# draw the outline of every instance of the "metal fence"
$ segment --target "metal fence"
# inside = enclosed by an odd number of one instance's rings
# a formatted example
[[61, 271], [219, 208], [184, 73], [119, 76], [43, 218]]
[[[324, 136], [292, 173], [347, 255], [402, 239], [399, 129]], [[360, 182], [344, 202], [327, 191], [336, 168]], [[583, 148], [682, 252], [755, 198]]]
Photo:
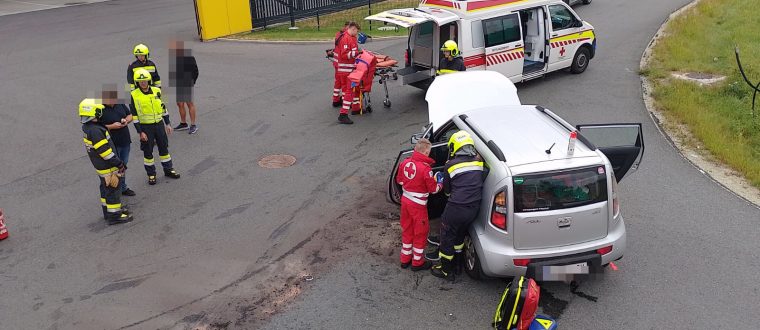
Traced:
[[[364, 17], [383, 10], [387, 10], [389, 6], [397, 7], [400, 5], [404, 5], [408, 7], [416, 7], [420, 0], [250, 0], [251, 15], [254, 29], [265, 28], [272, 25], [288, 22], [294, 27], [296, 21], [302, 20], [308, 18], [314, 18], [364, 6], [367, 10], [361, 10]], [[352, 20], [348, 16], [345, 20]]]

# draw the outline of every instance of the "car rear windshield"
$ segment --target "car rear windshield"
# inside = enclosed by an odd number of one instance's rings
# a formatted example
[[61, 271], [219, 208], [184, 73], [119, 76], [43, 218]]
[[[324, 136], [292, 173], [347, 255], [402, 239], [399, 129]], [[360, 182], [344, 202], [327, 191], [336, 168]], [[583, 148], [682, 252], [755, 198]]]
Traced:
[[514, 197], [514, 206], [515, 212], [531, 212], [572, 208], [607, 201], [607, 179], [605, 167], [601, 165], [582, 169], [518, 176], [513, 177]]

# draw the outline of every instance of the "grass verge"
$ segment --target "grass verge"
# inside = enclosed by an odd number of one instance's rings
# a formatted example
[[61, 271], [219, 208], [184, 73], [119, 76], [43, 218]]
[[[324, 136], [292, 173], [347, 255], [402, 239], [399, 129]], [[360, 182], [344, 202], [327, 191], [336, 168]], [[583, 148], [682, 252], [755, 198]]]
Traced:
[[[294, 22], [298, 30], [290, 30], [290, 24], [286, 23], [232, 36], [231, 38], [246, 40], [287, 41], [332, 41], [337, 30], [341, 29], [345, 21], [355, 21], [360, 24], [364, 33], [374, 37], [405, 36], [409, 33], [407, 29], [396, 27], [392, 25], [385, 25], [381, 22], [368, 22], [363, 19], [370, 15], [370, 10], [369, 6], [361, 6], [339, 12], [324, 15], [320, 15], [319, 20], [315, 17]], [[373, 3], [371, 9], [373, 14], [392, 9], [417, 7], [420, 0], [385, 0], [385, 1]]]
[[[668, 119], [686, 125], [692, 135], [716, 158], [744, 175], [753, 186], [760, 188], [760, 103], [756, 110], [756, 116], [752, 115], [751, 107], [753, 90], [743, 80], [735, 60], [734, 47], [739, 46], [742, 56], [742, 62], [746, 72], [755, 85], [760, 81], [760, 44], [757, 37], [759, 32], [755, 10], [760, 7], [760, 0], [704, 0], [668, 23], [664, 35], [653, 49], [652, 56], [648, 66], [642, 72], [653, 84], [653, 97], [656, 105]], [[690, 72], [722, 75], [728, 77], [724, 82], [711, 86], [701, 86], [695, 83], [674, 79], [670, 74], [674, 72]]]

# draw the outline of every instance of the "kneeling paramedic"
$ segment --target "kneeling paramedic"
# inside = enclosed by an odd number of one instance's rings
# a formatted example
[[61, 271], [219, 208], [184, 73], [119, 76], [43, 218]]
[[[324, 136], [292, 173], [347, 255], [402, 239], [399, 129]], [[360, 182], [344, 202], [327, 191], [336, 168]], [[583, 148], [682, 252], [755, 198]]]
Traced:
[[396, 182], [402, 186], [403, 192], [401, 200], [401, 210], [400, 221], [402, 229], [402, 247], [400, 255], [401, 268], [407, 268], [411, 264], [413, 271], [429, 269], [432, 265], [430, 261], [425, 260], [423, 256], [429, 230], [427, 206], [428, 195], [438, 193], [443, 187], [443, 174], [439, 172], [434, 176], [431, 167], [435, 161], [429, 157], [431, 149], [431, 144], [429, 140], [423, 138], [416, 143], [412, 156], [401, 162], [397, 170]]
[[148, 184], [153, 185], [157, 184], [155, 161], [153, 157], [153, 147], [158, 146], [159, 156], [165, 176], [175, 179], [181, 178], [179, 173], [174, 170], [171, 157], [168, 148], [168, 134], [172, 133], [168, 113], [165, 106], [161, 100], [161, 89], [150, 85], [152, 75], [146, 70], [139, 69], [135, 72], [134, 80], [139, 87], [131, 92], [131, 110], [135, 128], [140, 136], [141, 148], [144, 154], [144, 166], [148, 176]]
[[437, 277], [453, 280], [455, 270], [460, 271], [464, 260], [462, 253], [465, 237], [471, 224], [475, 219], [479, 211], [482, 197], [482, 189], [484, 180], [487, 174], [484, 167], [484, 163], [476, 151], [472, 137], [465, 131], [459, 131], [450, 138], [448, 145], [450, 153], [450, 158], [445, 167], [443, 182], [445, 191], [449, 197], [441, 217], [439, 254], [440, 262], [431, 269], [432, 274]]
[[441, 58], [437, 72], [438, 75], [453, 73], [463, 71], [467, 71], [463, 60], [459, 53], [458, 46], [456, 42], [452, 40], [446, 41], [441, 49], [443, 55]]
[[120, 188], [121, 177], [127, 168], [115, 153], [116, 148], [106, 128], [99, 121], [103, 113], [105, 106], [93, 99], [84, 99], [79, 106], [79, 114], [82, 123], [83, 139], [87, 153], [100, 178], [100, 199], [104, 217], [110, 225], [129, 222], [134, 218], [122, 206], [120, 198], [121, 193]]

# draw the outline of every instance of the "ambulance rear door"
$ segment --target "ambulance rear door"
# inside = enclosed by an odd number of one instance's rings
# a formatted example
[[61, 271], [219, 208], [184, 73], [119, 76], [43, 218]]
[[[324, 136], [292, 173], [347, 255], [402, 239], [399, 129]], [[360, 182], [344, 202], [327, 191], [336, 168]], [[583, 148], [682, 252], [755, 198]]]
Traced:
[[522, 75], [524, 59], [524, 52], [520, 18], [519, 13], [511, 13], [504, 15], [482, 20], [485, 44], [486, 64], [486, 70], [499, 72], [510, 79], [513, 83], [522, 81]]

